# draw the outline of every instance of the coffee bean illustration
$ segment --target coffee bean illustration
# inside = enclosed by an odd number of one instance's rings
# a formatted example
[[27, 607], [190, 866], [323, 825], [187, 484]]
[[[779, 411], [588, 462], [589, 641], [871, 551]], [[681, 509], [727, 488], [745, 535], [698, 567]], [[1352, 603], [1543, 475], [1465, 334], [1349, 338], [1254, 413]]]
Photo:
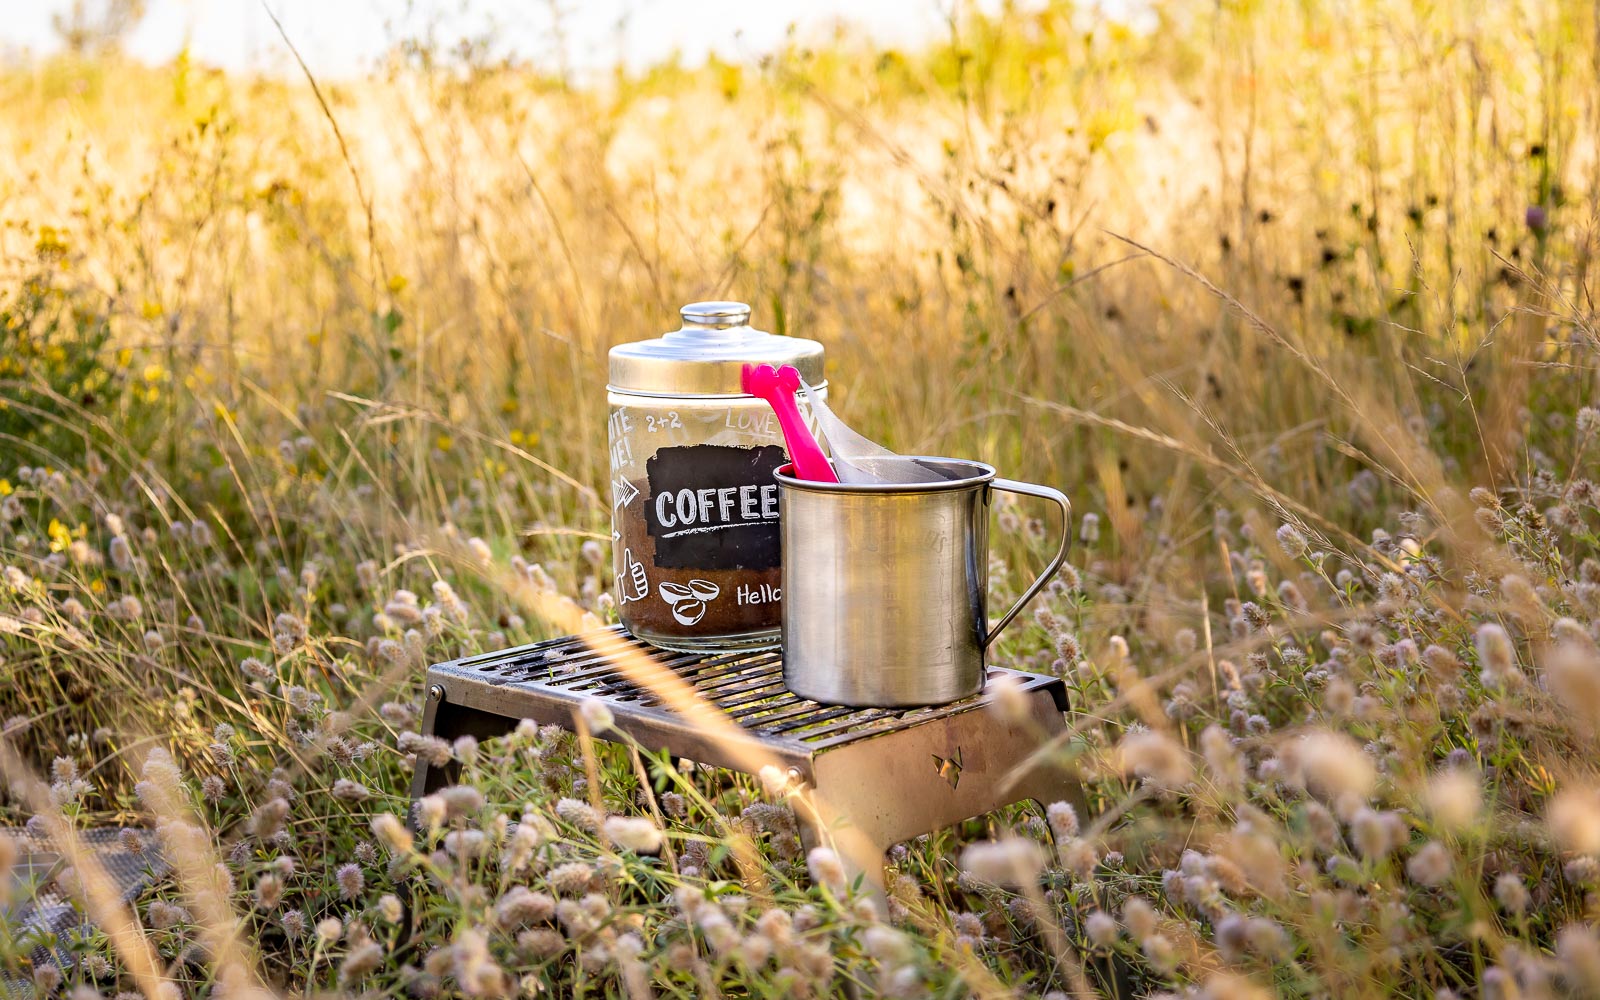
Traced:
[[702, 579], [693, 579], [688, 582], [688, 588], [696, 598], [709, 603], [720, 595], [720, 586], [710, 581]]
[[693, 625], [699, 622], [706, 612], [706, 603], [701, 600], [688, 600], [673, 604], [673, 616], [681, 625]]
[[658, 585], [658, 595], [670, 605], [675, 606], [684, 601], [695, 600], [697, 595], [689, 588], [681, 584], [669, 582], [663, 582]]

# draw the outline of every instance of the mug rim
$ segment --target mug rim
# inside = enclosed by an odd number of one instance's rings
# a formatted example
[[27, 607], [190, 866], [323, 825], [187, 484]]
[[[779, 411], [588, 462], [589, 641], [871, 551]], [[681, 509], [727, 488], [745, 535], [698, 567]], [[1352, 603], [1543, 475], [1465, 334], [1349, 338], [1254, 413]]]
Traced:
[[981, 461], [941, 456], [922, 456], [904, 455], [899, 457], [911, 460], [971, 467], [975, 474], [956, 479], [930, 482], [908, 483], [832, 483], [800, 479], [786, 473], [793, 472], [793, 462], [786, 462], [774, 471], [773, 476], [782, 488], [832, 494], [915, 494], [938, 493], [969, 489], [994, 481], [998, 474], [995, 468]]

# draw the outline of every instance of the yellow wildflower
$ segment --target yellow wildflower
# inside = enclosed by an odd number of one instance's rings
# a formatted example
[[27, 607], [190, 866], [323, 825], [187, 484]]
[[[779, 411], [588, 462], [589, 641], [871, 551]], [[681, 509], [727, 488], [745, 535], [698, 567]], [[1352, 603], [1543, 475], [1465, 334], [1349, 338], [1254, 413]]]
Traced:
[[52, 518], [48, 527], [48, 534], [51, 540], [51, 552], [62, 552], [70, 546], [72, 539], [71, 531], [57, 519]]

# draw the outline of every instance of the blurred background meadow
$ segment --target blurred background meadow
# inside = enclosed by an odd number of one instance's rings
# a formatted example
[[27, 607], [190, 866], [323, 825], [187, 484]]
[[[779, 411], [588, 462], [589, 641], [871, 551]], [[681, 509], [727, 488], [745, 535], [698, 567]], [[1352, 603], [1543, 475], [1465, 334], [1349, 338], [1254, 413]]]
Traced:
[[[125, 2], [57, 5], [52, 42], [0, 64], [0, 704], [6, 824], [71, 845], [76, 829], [155, 829], [178, 870], [123, 906], [75, 866], [62, 883], [98, 929], [53, 940], [73, 961], [39, 962], [38, 940], [0, 929], [6, 982], [39, 994], [347, 993], [443, 996], [1091, 995], [1509, 997], [1600, 996], [1600, 577], [1594, 254], [1600, 247], [1600, 8], [1577, 0], [1044, 3], [916, 8], [931, 29], [896, 43], [822, 19], [722, 53], [602, 58], [564, 36], [554, 7], [534, 59], [493, 29], [395, 33], [358, 67], [319, 73], [314, 22], [289, 18], [261, 39], [275, 69], [129, 52], [146, 9]], [[794, 813], [759, 782], [545, 730], [455, 747], [417, 738], [425, 665], [612, 621], [604, 411], [605, 349], [675, 328], [679, 304], [712, 297], [750, 301], [758, 327], [824, 342], [835, 410], [897, 451], [978, 458], [1074, 498], [1072, 568], [993, 659], [1067, 679], [1074, 739], [1051, 758], [1085, 785], [1089, 813], [1014, 807], [896, 851], [886, 919], [796, 838]], [[993, 570], [998, 602], [1046, 558], [1041, 510], [999, 512]], [[417, 755], [463, 762], [465, 786], [431, 802], [415, 835], [402, 827]]]

